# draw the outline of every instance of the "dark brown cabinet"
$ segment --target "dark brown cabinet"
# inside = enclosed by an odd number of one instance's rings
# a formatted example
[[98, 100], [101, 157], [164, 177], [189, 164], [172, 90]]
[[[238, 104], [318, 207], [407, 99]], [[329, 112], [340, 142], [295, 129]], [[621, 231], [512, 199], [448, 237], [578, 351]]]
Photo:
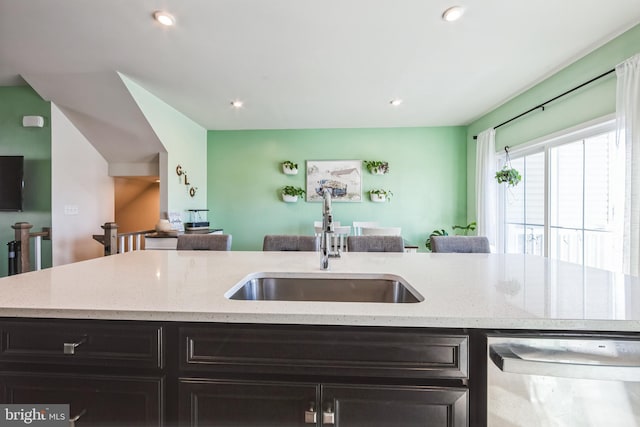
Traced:
[[239, 427], [244, 426], [271, 426], [292, 427], [341, 425], [354, 427], [423, 426], [440, 426], [461, 427], [467, 425], [467, 405], [468, 391], [463, 388], [451, 388], [408, 386], [353, 385], [234, 381], [206, 379], [194, 379], [180, 381], [180, 425], [187, 426]]
[[164, 328], [157, 324], [147, 324], [135, 322], [102, 322], [40, 319], [39, 320], [9, 320], [0, 322], [0, 402], [14, 404], [70, 404], [70, 419], [76, 419], [77, 426], [132, 427], [149, 427], [165, 425], [165, 401], [166, 375], [164, 369]]
[[0, 403], [45, 404], [65, 403], [70, 405], [70, 416], [78, 417], [77, 426], [132, 427], [276, 426], [280, 427], [341, 425], [351, 427], [402, 426], [428, 426], [457, 427], [483, 425], [482, 409], [473, 399], [483, 383], [475, 373], [485, 361], [473, 356], [471, 335], [461, 330], [408, 328], [118, 321], [42, 319], [0, 319]]
[[194, 325], [181, 327], [179, 333], [182, 349], [180, 353], [180, 426], [302, 426], [306, 425], [381, 426], [429, 426], [463, 427], [469, 424], [468, 354], [469, 336], [428, 332], [417, 329], [278, 326], [270, 325]]
[[231, 381], [207, 379], [182, 379], [179, 386], [180, 394], [179, 402], [180, 426], [247, 426], [302, 427], [310, 425], [305, 420], [305, 415], [314, 412], [319, 389], [319, 385], [300, 383]]
[[336, 425], [349, 426], [375, 427], [400, 426], [404, 427], [435, 426], [461, 427], [467, 425], [468, 419], [468, 390], [463, 388], [400, 386], [338, 385], [327, 385], [322, 387], [323, 418], [327, 418]]
[[136, 427], [161, 425], [162, 415], [163, 378], [104, 376], [71, 374], [17, 373], [0, 373], [0, 399], [3, 403], [30, 404], [70, 404], [70, 419], [77, 419], [77, 426], [127, 426]]

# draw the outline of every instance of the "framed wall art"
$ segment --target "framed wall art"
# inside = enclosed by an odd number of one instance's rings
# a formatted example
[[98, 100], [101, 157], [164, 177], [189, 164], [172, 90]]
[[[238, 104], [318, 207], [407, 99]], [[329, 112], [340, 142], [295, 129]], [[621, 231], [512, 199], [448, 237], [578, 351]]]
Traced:
[[362, 160], [306, 160], [306, 196], [308, 202], [321, 201], [324, 189], [327, 188], [331, 193], [332, 197], [332, 201], [355, 202], [362, 202]]

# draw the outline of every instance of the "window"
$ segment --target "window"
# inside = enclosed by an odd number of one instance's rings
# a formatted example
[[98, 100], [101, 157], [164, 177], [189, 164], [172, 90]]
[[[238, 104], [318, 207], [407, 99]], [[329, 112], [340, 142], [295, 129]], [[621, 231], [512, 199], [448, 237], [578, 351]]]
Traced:
[[520, 171], [523, 178], [519, 185], [513, 188], [502, 186], [503, 247], [505, 252], [543, 255], [552, 258], [615, 271], [622, 271], [622, 221], [624, 197], [624, 147], [617, 147], [613, 123], [609, 121], [598, 125], [589, 127], [521, 148], [518, 152], [510, 151], [512, 166]]

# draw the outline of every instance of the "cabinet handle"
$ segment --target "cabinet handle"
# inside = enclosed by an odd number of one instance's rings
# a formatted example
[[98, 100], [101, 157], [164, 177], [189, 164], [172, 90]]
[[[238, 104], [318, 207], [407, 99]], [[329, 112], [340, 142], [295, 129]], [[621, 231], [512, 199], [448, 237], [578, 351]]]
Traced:
[[71, 343], [66, 343], [66, 341], [63, 345], [63, 350], [64, 354], [68, 354], [71, 355], [75, 354], [75, 348], [86, 342], [87, 338], [85, 335], [80, 341]]
[[327, 410], [323, 411], [322, 417], [322, 421], [323, 425], [334, 425], [335, 423], [335, 414], [333, 411], [331, 402], [326, 405], [326, 409]]
[[85, 415], [87, 411], [88, 410], [84, 409], [82, 411], [75, 416], [70, 418], [69, 421], [69, 427], [75, 427], [75, 423], [84, 415]]
[[317, 422], [317, 413], [315, 410], [315, 404], [312, 402], [310, 402], [309, 407], [310, 405], [309, 410], [305, 411], [305, 423], [308, 424], [316, 424]]

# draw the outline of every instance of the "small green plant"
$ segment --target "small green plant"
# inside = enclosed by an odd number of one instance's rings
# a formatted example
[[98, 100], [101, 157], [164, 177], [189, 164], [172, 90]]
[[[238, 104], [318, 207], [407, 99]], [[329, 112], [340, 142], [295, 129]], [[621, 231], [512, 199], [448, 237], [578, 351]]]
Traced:
[[388, 162], [380, 161], [369, 161], [365, 160], [364, 163], [366, 167], [369, 171], [371, 173], [379, 173], [386, 174], [389, 170]]
[[290, 186], [286, 186], [282, 189], [282, 193], [285, 195], [292, 196], [304, 196], [306, 192], [305, 190], [299, 187]]
[[[457, 230], [461, 230], [463, 235], [467, 235], [471, 231], [475, 231], [477, 227], [476, 221], [470, 223], [465, 226], [459, 225], [455, 225], [451, 227], [453, 231]], [[439, 230], [435, 230], [430, 234], [425, 243], [426, 248], [431, 251], [431, 236], [447, 236], [449, 235], [445, 229], [441, 229]]]
[[522, 178], [520, 174], [516, 169], [509, 167], [505, 166], [501, 171], [496, 172], [495, 178], [498, 183], [507, 183], [509, 187], [514, 187], [520, 182]]
[[430, 251], [431, 251], [431, 237], [436, 236], [448, 236], [448, 233], [443, 229], [439, 229], [441, 230], [435, 230], [431, 232], [425, 243], [426, 248]]
[[456, 230], [457, 229], [462, 230], [463, 234], [464, 235], [468, 235], [469, 230], [470, 231], [475, 231], [477, 226], [476, 222], [474, 221], [465, 226], [457, 225], [452, 226], [452, 230]]
[[298, 164], [288, 160], [286, 162], [285, 160], [282, 164], [289, 169], [296, 169], [298, 168]]
[[387, 202], [388, 201], [392, 198], [390, 197], [394, 194], [389, 190], [379, 189], [371, 189], [373, 190], [369, 190], [369, 194], [372, 195], [376, 195], [382, 198], [386, 198]]

